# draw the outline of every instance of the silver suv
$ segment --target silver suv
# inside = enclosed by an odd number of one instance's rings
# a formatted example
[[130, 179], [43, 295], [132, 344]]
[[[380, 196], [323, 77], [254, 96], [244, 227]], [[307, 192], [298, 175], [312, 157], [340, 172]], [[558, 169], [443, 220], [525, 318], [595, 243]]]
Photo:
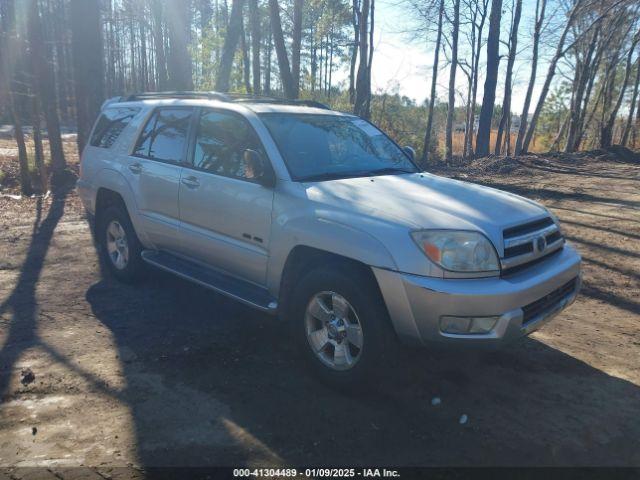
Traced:
[[115, 277], [126, 282], [138, 277], [145, 264], [160, 268], [270, 314], [276, 314], [291, 327], [294, 337], [313, 369], [328, 381], [344, 387], [361, 384], [378, 367], [397, 340], [410, 344], [499, 345], [531, 333], [575, 300], [581, 283], [580, 256], [565, 241], [556, 217], [538, 203], [504, 192], [423, 172], [413, 163], [413, 150], [400, 147], [369, 121], [310, 102], [236, 97], [215, 93], [142, 94], [106, 101], [82, 156], [78, 191], [89, 214], [95, 217], [95, 233], [104, 261]]

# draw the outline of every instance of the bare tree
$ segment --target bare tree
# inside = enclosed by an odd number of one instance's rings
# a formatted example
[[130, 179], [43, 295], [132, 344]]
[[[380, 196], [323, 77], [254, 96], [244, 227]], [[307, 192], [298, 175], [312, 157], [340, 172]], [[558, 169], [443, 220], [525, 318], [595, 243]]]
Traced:
[[300, 62], [302, 35], [302, 28], [303, 0], [294, 0], [293, 17], [293, 26], [291, 52], [291, 67], [295, 93], [294, 97], [297, 98], [299, 96], [300, 80]]
[[281, 80], [285, 96], [291, 99], [297, 98], [297, 90], [290, 66], [285, 44], [280, 17], [280, 10], [278, 0], [269, 0], [270, 16], [273, 37], [273, 41], [275, 46]]
[[240, 36], [242, 35], [242, 14], [244, 4], [244, 0], [235, 0], [233, 3], [223, 47], [220, 64], [217, 73], [215, 85], [215, 90], [223, 92], [227, 92], [229, 89], [230, 76], [234, 57]]
[[625, 68], [623, 81], [619, 93], [618, 97], [613, 107], [608, 113], [607, 117], [601, 128], [600, 143], [601, 148], [605, 148], [611, 146], [613, 139], [613, 132], [614, 124], [623, 100], [629, 80], [632, 67], [632, 58], [636, 46], [640, 40], [640, 30], [638, 30], [634, 36], [628, 51]]
[[443, 20], [444, 14], [445, 0], [440, 0], [438, 6], [438, 19], [436, 39], [434, 50], [434, 63], [432, 69], [432, 74], [430, 94], [427, 118], [427, 125], [424, 142], [424, 145], [421, 159], [423, 163], [426, 163], [429, 157], [431, 148], [431, 140], [436, 93], [440, 50], [441, 46]]
[[[163, 29], [163, 4], [162, 0], [151, 0], [151, 6], [153, 17], [153, 34], [155, 50], [155, 65], [158, 90], [166, 90], [168, 83], [166, 60], [164, 45], [165, 43]], [[115, 65], [114, 59], [111, 59], [108, 65]], [[115, 39], [115, 33], [111, 32], [112, 38]], [[115, 71], [110, 75], [115, 77]], [[116, 50], [113, 47], [110, 51]], [[113, 21], [112, 26], [113, 29]]]
[[489, 23], [489, 28], [487, 44], [487, 64], [483, 100], [479, 120], [479, 124], [476, 142], [476, 155], [484, 156], [489, 154], [490, 135], [496, 94], [497, 79], [499, 63], [500, 59], [499, 54], [499, 41], [501, 17], [502, 5], [502, 0], [492, 0], [492, 5]]
[[[505, 89], [502, 110], [502, 114], [498, 128], [497, 136], [495, 146], [495, 154], [499, 155], [501, 153], [502, 137], [506, 127], [506, 131], [507, 145], [510, 145], [510, 137], [511, 105], [512, 83], [513, 69], [517, 52], [518, 36], [518, 32], [522, 9], [522, 0], [516, 0], [515, 8], [514, 12], [509, 41], [509, 48], [506, 73], [505, 82]], [[508, 148], [507, 154], [510, 153]]]
[[364, 118], [369, 118], [370, 114], [371, 91], [370, 62], [372, 58], [373, 47], [370, 41], [373, 35], [373, 16], [371, 16], [371, 24], [369, 24], [369, 17], [373, 10], [373, 0], [362, 0], [359, 15], [359, 53], [358, 51], [359, 61], [356, 82], [356, 88], [354, 102], [354, 113]]
[[449, 77], [448, 107], [447, 112], [445, 138], [446, 151], [445, 155], [448, 162], [452, 160], [453, 154], [453, 124], [455, 104], [455, 93], [456, 71], [458, 63], [458, 42], [460, 22], [460, 0], [454, 0], [454, 7], [453, 16], [451, 20], [452, 25], [451, 42], [451, 60]]
[[355, 101], [355, 80], [357, 60], [359, 48], [360, 22], [360, 12], [361, 6], [359, 0], [352, 0], [352, 16], [353, 38], [352, 49], [350, 59], [349, 82], [349, 99], [351, 104], [353, 105]]
[[261, 94], [261, 62], [260, 58], [261, 50], [261, 35], [260, 14], [257, 0], [249, 0], [249, 11], [251, 30], [251, 39], [252, 43], [251, 50], [252, 56], [253, 90], [255, 94]]
[[[168, 60], [168, 64], [169, 88], [177, 90], [189, 90], [193, 89], [192, 67], [192, 59], [188, 49], [188, 40], [190, 36], [189, 11], [182, 0], [165, 0], [167, 11], [165, 17], [167, 23], [170, 45]], [[238, 3], [242, 4], [244, 0], [235, 0], [234, 5]]]
[[621, 144], [625, 147], [628, 143], [631, 130], [635, 107], [638, 96], [639, 89], [640, 85], [640, 51], [636, 60], [636, 74], [632, 96], [630, 102], [629, 108], [629, 112], [621, 140]]
[[515, 147], [515, 155], [519, 155], [522, 151], [522, 147], [528, 124], [529, 110], [535, 85], [537, 73], [537, 67], [539, 56], [539, 51], [540, 39], [544, 22], [547, 0], [536, 0], [536, 10], [533, 40], [531, 66], [531, 71], [520, 120], [520, 124]]
[[3, 105], [7, 105], [14, 129], [14, 135], [18, 149], [18, 157], [21, 192], [25, 195], [31, 195], [33, 190], [29, 173], [28, 158], [23, 129], [23, 124], [12, 86], [17, 61], [16, 54], [24, 51], [23, 45], [19, 45], [16, 33], [15, 5], [13, 0], [6, 0], [0, 5], [2, 14], [0, 27], [0, 99]]
[[483, 42], [483, 32], [488, 10], [488, 0], [470, 0], [473, 10], [473, 16], [471, 26], [471, 43], [472, 47], [471, 56], [471, 63], [469, 76], [470, 90], [468, 96], [468, 101], [465, 128], [465, 135], [463, 152], [463, 156], [466, 157], [473, 152], [473, 145], [478, 84], [479, 84], [479, 68], [481, 49]]
[[52, 171], [56, 176], [66, 168], [66, 162], [61, 138], [60, 125], [56, 102], [55, 85], [55, 79], [52, 66], [45, 54], [45, 46], [43, 32], [37, 0], [28, 0], [28, 32], [30, 47], [30, 53], [34, 77], [34, 82], [39, 99], [44, 111], [50, 150]]
[[74, 77], [76, 108], [77, 130], [77, 140], [79, 152], [83, 150], [84, 146], [87, 141], [91, 127], [99, 112], [104, 96], [103, 47], [100, 26], [100, 0], [70, 0], [70, 14], [72, 37]]

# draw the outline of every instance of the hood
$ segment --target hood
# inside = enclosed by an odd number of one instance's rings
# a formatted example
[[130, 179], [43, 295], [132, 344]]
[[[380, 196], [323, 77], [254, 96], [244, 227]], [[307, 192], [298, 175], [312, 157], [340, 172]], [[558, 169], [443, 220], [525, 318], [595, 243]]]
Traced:
[[308, 198], [315, 201], [388, 222], [402, 225], [410, 229], [456, 229], [481, 231], [498, 245], [502, 245], [502, 229], [548, 215], [546, 209], [535, 202], [513, 194], [487, 187], [425, 173], [412, 174], [343, 179], [305, 184]]

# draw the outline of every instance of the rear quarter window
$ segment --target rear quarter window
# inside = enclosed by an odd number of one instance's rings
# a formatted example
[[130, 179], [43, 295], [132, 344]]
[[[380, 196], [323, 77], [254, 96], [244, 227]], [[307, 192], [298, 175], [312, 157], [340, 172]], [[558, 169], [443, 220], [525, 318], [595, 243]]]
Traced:
[[113, 145], [124, 129], [137, 114], [141, 110], [138, 108], [124, 107], [107, 109], [102, 112], [97, 122], [91, 137], [90, 145], [103, 148], [108, 148]]

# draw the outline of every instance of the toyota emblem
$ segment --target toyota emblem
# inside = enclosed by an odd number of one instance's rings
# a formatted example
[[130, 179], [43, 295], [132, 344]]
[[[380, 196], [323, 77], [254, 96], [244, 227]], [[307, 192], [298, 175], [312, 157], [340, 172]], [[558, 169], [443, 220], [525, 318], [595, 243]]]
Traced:
[[546, 239], [544, 236], [540, 236], [535, 239], [535, 245], [536, 249], [538, 252], [542, 252], [546, 249], [547, 243]]

